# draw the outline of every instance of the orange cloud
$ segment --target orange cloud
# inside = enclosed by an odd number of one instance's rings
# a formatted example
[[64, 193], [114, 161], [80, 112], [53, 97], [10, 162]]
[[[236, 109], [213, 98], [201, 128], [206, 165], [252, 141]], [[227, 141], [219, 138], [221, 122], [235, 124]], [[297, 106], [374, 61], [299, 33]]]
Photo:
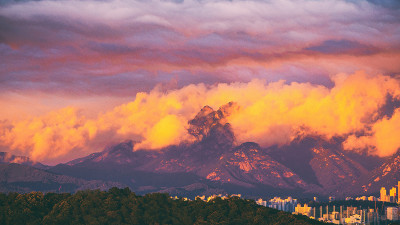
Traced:
[[396, 152], [400, 147], [400, 140], [399, 136], [400, 126], [400, 109], [397, 109], [391, 118], [384, 118], [373, 126], [375, 143], [376, 148], [379, 150], [378, 153], [381, 156], [389, 156]]
[[[137, 141], [135, 148], [156, 149], [193, 140], [187, 131], [187, 122], [195, 116], [203, 106], [208, 105], [216, 109], [229, 102], [236, 102], [239, 107], [233, 110], [226, 119], [232, 126], [237, 142], [254, 141], [264, 146], [287, 144], [300, 134], [316, 134], [324, 136], [328, 139], [338, 135], [350, 136], [344, 144], [345, 149], [352, 149], [370, 145], [381, 156], [392, 154], [400, 144], [395, 134], [400, 120], [400, 112], [398, 108], [391, 118], [380, 119], [379, 110], [385, 105], [388, 94], [400, 100], [400, 85], [397, 79], [381, 75], [372, 76], [361, 71], [351, 75], [339, 74], [332, 77], [334, 84], [333, 88], [307, 83], [286, 83], [282, 81], [268, 83], [262, 80], [253, 80], [248, 83], [236, 83], [207, 86], [203, 84], [191, 85], [179, 89], [166, 92], [157, 87], [149, 93], [138, 93], [134, 101], [119, 106], [91, 118], [84, 117], [76, 108], [70, 107], [28, 120], [11, 122], [10, 126], [2, 124], [0, 143], [10, 149], [21, 151], [38, 160], [47, 159], [60, 159], [72, 154], [85, 154], [95, 151], [108, 143], [131, 139]], [[370, 131], [369, 138], [358, 138], [351, 134]]]
[[17, 149], [29, 155], [34, 159], [56, 158], [65, 155], [70, 151], [77, 148], [83, 148], [87, 137], [87, 132], [82, 126], [85, 122], [85, 118], [78, 115], [76, 109], [68, 107], [58, 111], [51, 112], [46, 115], [28, 120], [20, 121], [12, 123], [12, 128], [9, 127], [3, 128], [3, 134], [0, 139], [2, 144], [7, 146], [11, 149]]
[[389, 156], [397, 152], [400, 147], [399, 131], [400, 129], [400, 108], [397, 108], [391, 118], [384, 117], [384, 118], [378, 121], [372, 126], [372, 130], [369, 135], [357, 137], [354, 135], [349, 136], [344, 143], [344, 148], [349, 150], [369, 148], [377, 151], [375, 153], [382, 157]]

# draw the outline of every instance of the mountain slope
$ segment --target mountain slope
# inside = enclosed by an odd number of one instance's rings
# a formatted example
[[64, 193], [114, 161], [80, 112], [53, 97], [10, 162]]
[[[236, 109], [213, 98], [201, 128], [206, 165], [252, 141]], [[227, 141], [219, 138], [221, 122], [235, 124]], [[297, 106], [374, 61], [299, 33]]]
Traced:
[[239, 146], [234, 146], [235, 138], [229, 123], [226, 123], [225, 117], [237, 106], [232, 102], [215, 111], [206, 105], [189, 123], [188, 132], [198, 140], [193, 143], [184, 143], [178, 146], [172, 146], [156, 151], [149, 151], [143, 150], [133, 151], [133, 142], [129, 141], [107, 148], [102, 152], [92, 154], [86, 157], [74, 160], [64, 165], [58, 165], [49, 171], [87, 179], [101, 179], [125, 183], [137, 191], [145, 190], [150, 191], [158, 190], [175, 192], [177, 188], [183, 191], [188, 186], [195, 184], [208, 186], [204, 190], [219, 190], [223, 186], [235, 190], [241, 187], [253, 189], [284, 189], [300, 191], [309, 188], [308, 184], [293, 171], [275, 160], [256, 143], [245, 143]]
[[125, 187], [122, 184], [114, 182], [108, 182], [96, 180], [89, 181], [68, 176], [63, 175], [59, 175], [35, 168], [30, 166], [12, 163], [10, 164], [0, 164], [0, 192], [7, 192], [13, 191], [18, 192], [29, 192], [33, 191], [54, 192], [74, 192], [78, 190], [91, 189], [99, 189], [106, 190], [112, 187]]
[[182, 198], [176, 199], [172, 198], [166, 194], [158, 193], [149, 194], [144, 196], [139, 196], [127, 189], [112, 188], [108, 192], [92, 191], [86, 191], [73, 194], [53, 194], [43, 195], [39, 193], [29, 193], [21, 195], [0, 195], [1, 199], [6, 201], [1, 201], [0, 224], [98, 224], [129, 224], [133, 225], [150, 224], [239, 224], [244, 225], [251, 224], [265, 225], [269, 224], [280, 225], [298, 225], [327, 224], [301, 215], [297, 215], [258, 205], [253, 201], [234, 196], [225, 199], [215, 198], [207, 202], [202, 200], [186, 201]]
[[[349, 192], [351, 193], [356, 192], [366, 194], [364, 195], [378, 193], [381, 187], [386, 187], [387, 189], [393, 187], [397, 186], [399, 180], [400, 182], [400, 150], [398, 150], [397, 153], [392, 156], [384, 163], [379, 167], [372, 171], [371, 173], [361, 177], [359, 181], [355, 184], [354, 184]], [[355, 190], [352, 192], [350, 191]]]
[[18, 156], [5, 152], [0, 152], [0, 163], [4, 163], [7, 164], [12, 163], [16, 163], [24, 165], [26, 165], [41, 169], [46, 169], [50, 167], [37, 162], [35, 162], [29, 159], [29, 157], [22, 156]]
[[370, 157], [371, 165], [362, 164], [364, 157], [348, 153], [342, 150], [342, 142], [340, 138], [329, 140], [316, 136], [299, 137], [287, 145], [262, 148], [256, 143], [244, 143], [237, 145], [235, 136], [230, 125], [226, 119], [238, 106], [234, 103], [229, 103], [215, 110], [208, 106], [203, 107], [200, 111], [192, 120], [188, 121], [188, 133], [192, 135], [195, 141], [190, 143], [186, 142], [179, 145], [166, 147], [157, 151], [150, 151], [145, 149], [133, 151], [135, 143], [131, 141], [126, 141], [116, 145], [108, 147], [103, 151], [50, 168], [50, 172], [86, 179], [102, 180], [123, 183], [139, 193], [144, 193], [154, 191], [163, 191], [171, 193], [188, 193], [187, 187], [195, 187], [196, 192], [205, 193], [210, 190], [215, 191], [227, 190], [231, 193], [236, 191], [260, 194], [266, 193], [291, 192], [309, 194], [333, 195], [340, 196], [344, 186], [354, 185], [359, 177], [366, 177], [369, 173], [369, 169], [374, 168], [379, 162]]
[[269, 154], [278, 161], [292, 169], [294, 171], [303, 179], [308, 183], [317, 185], [317, 188], [307, 189], [312, 192], [316, 192], [327, 195], [339, 195], [343, 185], [352, 185], [361, 176], [367, 175], [369, 173], [367, 169], [359, 163], [346, 155], [346, 152], [341, 151], [340, 143], [333, 141], [329, 142], [317, 136], [310, 136], [295, 140], [290, 145], [279, 147], [274, 147], [269, 150]]

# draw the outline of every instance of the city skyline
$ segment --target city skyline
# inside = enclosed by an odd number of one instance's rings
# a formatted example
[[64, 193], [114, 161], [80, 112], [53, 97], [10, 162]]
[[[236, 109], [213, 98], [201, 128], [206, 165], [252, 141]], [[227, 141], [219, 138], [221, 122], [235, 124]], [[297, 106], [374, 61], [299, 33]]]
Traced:
[[[278, 197], [271, 198], [268, 200], [264, 200], [260, 198], [256, 200], [257, 204], [266, 207], [274, 208], [282, 211], [304, 215], [312, 219], [338, 224], [379, 224], [384, 221], [398, 221], [400, 217], [399, 215], [400, 199], [399, 193], [400, 189], [400, 181], [398, 181], [399, 186], [390, 188], [390, 194], [387, 196], [386, 188], [382, 187], [378, 198], [371, 196], [368, 197], [364, 196], [354, 198], [352, 197], [346, 197], [345, 201], [356, 200], [354, 207], [350, 206], [345, 207], [342, 205], [343, 201], [337, 202], [340, 206], [336, 209], [336, 205], [330, 206], [328, 205], [335, 201], [335, 197], [329, 197], [329, 202], [322, 202], [320, 207], [312, 207], [305, 203], [301, 204], [295, 199], [290, 196], [285, 199]], [[361, 206], [365, 201], [375, 202], [375, 208], [366, 208]], [[384, 202], [396, 203], [396, 206], [388, 206], [384, 207]], [[309, 201], [313, 204], [318, 203], [317, 197], [314, 197], [313, 201]], [[383, 202], [382, 206], [377, 208], [376, 201]], [[357, 202], [359, 202], [360, 206], [357, 206]], [[326, 203], [326, 206], [321, 206], [325, 203]]]

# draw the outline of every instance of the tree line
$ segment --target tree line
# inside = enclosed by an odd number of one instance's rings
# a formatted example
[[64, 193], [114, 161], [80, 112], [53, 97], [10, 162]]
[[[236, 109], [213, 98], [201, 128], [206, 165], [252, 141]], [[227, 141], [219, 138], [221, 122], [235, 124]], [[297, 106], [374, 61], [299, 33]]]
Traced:
[[0, 224], [81, 224], [147, 224], [151, 225], [162, 224], [240, 224], [269, 224], [273, 225], [286, 224], [325, 224], [300, 215], [294, 215], [278, 210], [257, 205], [253, 200], [247, 200], [236, 197], [230, 197], [226, 199], [216, 198], [208, 202], [198, 199], [191, 201], [186, 201], [182, 198], [174, 199], [164, 193], [153, 193], [142, 196], [138, 196], [128, 188], [122, 189], [112, 188], [108, 191], [92, 190], [80, 191], [74, 194], [64, 193], [49, 193], [33, 192], [24, 194], [12, 193], [0, 193]]

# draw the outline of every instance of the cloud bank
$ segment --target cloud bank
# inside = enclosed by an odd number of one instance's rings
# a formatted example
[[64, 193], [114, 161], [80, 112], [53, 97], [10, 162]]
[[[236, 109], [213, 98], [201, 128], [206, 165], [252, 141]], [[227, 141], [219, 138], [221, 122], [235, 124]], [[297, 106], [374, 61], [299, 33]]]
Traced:
[[400, 102], [400, 82], [396, 79], [381, 75], [369, 75], [363, 72], [359, 72], [350, 75], [338, 74], [332, 77], [333, 88], [307, 83], [266, 82], [262, 80], [256, 80], [246, 83], [239, 82], [228, 84], [222, 83], [215, 85], [196, 84], [165, 92], [158, 87], [147, 93], [138, 93], [133, 101], [116, 107], [93, 118], [86, 118], [76, 109], [69, 107], [30, 120], [2, 122], [0, 143], [8, 148], [24, 152], [36, 160], [62, 158], [70, 155], [87, 153], [95, 151], [101, 146], [129, 138], [137, 141], [136, 149], [157, 149], [171, 145], [194, 141], [187, 131], [188, 126], [187, 122], [195, 116], [203, 106], [208, 105], [215, 109], [231, 101], [236, 102], [238, 106], [226, 120], [232, 125], [238, 144], [247, 141], [256, 141], [264, 147], [289, 144], [294, 138], [310, 135], [319, 135], [329, 139], [336, 136], [348, 138], [344, 144], [345, 149], [361, 149], [368, 148], [371, 154], [386, 156], [393, 154], [400, 146], [398, 135], [400, 108], [395, 109], [388, 113], [383, 113], [382, 109], [388, 104], [388, 98]]

